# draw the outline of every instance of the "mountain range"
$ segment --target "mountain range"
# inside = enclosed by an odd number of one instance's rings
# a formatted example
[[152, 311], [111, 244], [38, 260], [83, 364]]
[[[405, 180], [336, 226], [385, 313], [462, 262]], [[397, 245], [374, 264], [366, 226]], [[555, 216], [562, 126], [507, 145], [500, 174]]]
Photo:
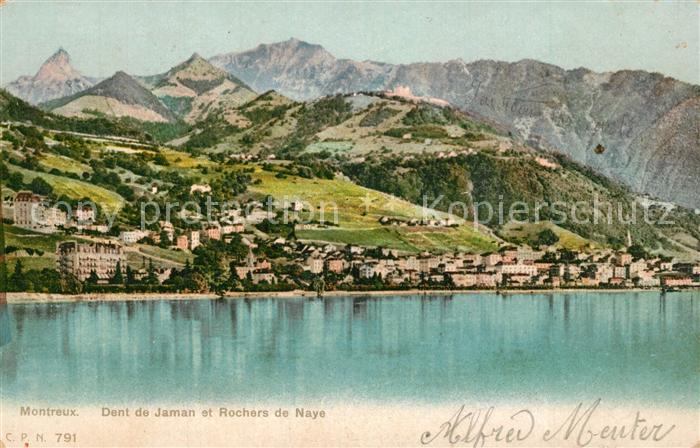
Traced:
[[[331, 94], [390, 90], [412, 96], [447, 102], [508, 132], [515, 138], [540, 149], [563, 153], [605, 175], [629, 185], [636, 191], [691, 207], [700, 208], [700, 93], [700, 87], [654, 73], [624, 70], [612, 73], [597, 73], [582, 68], [569, 70], [536, 61], [503, 62], [487, 60], [468, 62], [457, 59], [442, 63], [391, 64], [337, 58], [320, 46], [293, 39], [281, 43], [259, 45], [252, 50], [215, 56], [208, 61], [197, 55], [161, 75], [138, 78], [122, 83], [135, 93], [134, 83], [140, 84], [151, 96], [141, 92], [136, 96], [145, 102], [135, 118], [157, 121], [171, 121], [177, 118], [192, 123], [204, 120], [214, 113], [233, 124], [240, 118], [234, 109], [255, 97], [255, 92], [274, 90], [295, 100], [308, 100]], [[29, 84], [24, 77], [6, 87], [20, 97], [34, 101], [48, 91], [57, 92], [60, 76], [46, 77], [42, 72], [64, 74], [63, 90], [77, 89], [67, 55], [59, 51], [56, 64], [64, 69], [40, 70]], [[49, 103], [58, 113], [73, 113], [92, 108], [78, 102], [72, 109], [63, 99], [61, 108]], [[26, 87], [20, 92], [19, 83]]]
[[582, 68], [570, 70], [532, 60], [524, 60], [514, 63], [483, 60], [468, 63], [459, 59], [441, 63], [389, 64], [336, 58], [322, 47], [293, 39], [280, 43], [259, 46], [249, 51], [219, 55], [212, 58], [211, 62], [235, 75], [259, 92], [272, 89], [296, 99], [307, 99], [330, 94], [374, 90], [389, 90], [407, 86], [414, 95], [443, 99], [461, 109], [505, 126], [515, 136], [535, 146], [565, 154], [605, 175], [623, 182], [637, 191], [685, 205], [700, 208], [700, 106], [700, 86], [686, 83], [655, 73], [625, 70], [612, 73], [597, 73]]

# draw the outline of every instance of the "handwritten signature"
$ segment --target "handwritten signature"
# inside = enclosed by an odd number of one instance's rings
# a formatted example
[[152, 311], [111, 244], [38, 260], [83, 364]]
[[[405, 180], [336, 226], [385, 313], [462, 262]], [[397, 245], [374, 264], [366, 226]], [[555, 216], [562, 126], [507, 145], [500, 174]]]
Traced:
[[579, 403], [562, 423], [538, 433], [535, 415], [530, 409], [522, 409], [510, 415], [508, 423], [500, 424], [493, 422], [494, 406], [483, 410], [467, 410], [464, 405], [435, 431], [424, 431], [419, 441], [424, 445], [439, 441], [451, 444], [471, 445], [475, 448], [483, 447], [487, 443], [503, 443], [507, 444], [523, 442], [529, 439], [541, 438], [542, 442], [567, 441], [579, 447], [585, 447], [597, 442], [628, 440], [659, 442], [670, 434], [676, 425], [653, 424], [642, 417], [640, 412], [636, 412], [634, 420], [625, 424], [610, 424], [595, 426], [591, 420], [598, 409], [602, 399], [597, 399], [584, 411], [584, 403]]

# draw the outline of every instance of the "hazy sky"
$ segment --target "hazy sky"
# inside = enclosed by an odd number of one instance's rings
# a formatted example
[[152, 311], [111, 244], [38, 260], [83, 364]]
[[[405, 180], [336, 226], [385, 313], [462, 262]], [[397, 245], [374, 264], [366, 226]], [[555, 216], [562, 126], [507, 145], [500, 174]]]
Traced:
[[0, 9], [0, 83], [4, 84], [23, 74], [33, 74], [44, 60], [61, 46], [71, 54], [74, 65], [86, 75], [105, 77], [120, 69], [139, 75], [160, 73], [190, 56], [195, 51], [205, 56], [249, 49], [260, 43], [270, 43], [294, 37], [322, 45], [337, 57], [399, 62], [493, 59], [510, 61], [531, 58], [570, 68], [583, 66], [599, 71], [628, 68], [656, 71], [700, 85], [699, 1], [669, 3], [664, 1], [634, 2], [499, 2], [381, 2], [309, 2], [289, 3], [130, 1], [10, 1]]

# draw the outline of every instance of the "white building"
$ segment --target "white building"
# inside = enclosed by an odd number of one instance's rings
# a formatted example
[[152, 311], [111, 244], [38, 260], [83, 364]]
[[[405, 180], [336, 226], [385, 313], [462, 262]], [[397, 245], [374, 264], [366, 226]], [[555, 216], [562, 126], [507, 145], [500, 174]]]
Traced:
[[255, 209], [250, 212], [245, 218], [245, 222], [249, 224], [258, 224], [267, 219], [274, 219], [276, 215], [272, 212], [260, 209]]
[[362, 264], [359, 268], [359, 274], [360, 278], [371, 278], [375, 275], [376, 271], [376, 264], [372, 264], [366, 263], [367, 264]]
[[502, 275], [516, 275], [535, 276], [538, 272], [537, 267], [533, 264], [500, 264], [495, 267], [496, 272]]
[[321, 258], [312, 256], [307, 259], [307, 264], [309, 268], [309, 271], [314, 274], [318, 274], [323, 272], [324, 264], [324, 260]]
[[83, 207], [78, 207], [73, 210], [73, 215], [76, 222], [80, 224], [90, 224], [94, 222], [96, 218], [96, 212], [94, 207], [88, 206], [81, 206]]
[[123, 243], [128, 244], [133, 244], [148, 236], [150, 232], [139, 230], [134, 230], [130, 231], [124, 231], [120, 232], [119, 238]]
[[211, 193], [211, 189], [210, 185], [206, 184], [192, 184], [190, 188], [190, 194], [197, 193], [205, 194], [210, 193]]
[[195, 230], [188, 233], [189, 247], [190, 251], [195, 249], [201, 244], [200, 239], [200, 232]]

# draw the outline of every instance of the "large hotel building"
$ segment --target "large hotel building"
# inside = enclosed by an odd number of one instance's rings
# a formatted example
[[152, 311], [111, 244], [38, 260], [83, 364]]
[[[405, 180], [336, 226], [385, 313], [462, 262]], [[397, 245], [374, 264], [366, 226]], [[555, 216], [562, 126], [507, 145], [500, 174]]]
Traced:
[[127, 261], [127, 257], [122, 245], [113, 241], [107, 242], [79, 243], [73, 240], [57, 244], [57, 269], [62, 274], [71, 274], [83, 281], [90, 277], [91, 272], [94, 271], [100, 280], [108, 280], [113, 277], [116, 271], [117, 263], [121, 262], [121, 268], [123, 275], [126, 271]]
[[58, 226], [65, 226], [67, 223], [67, 216], [66, 212], [54, 207], [49, 206], [47, 199], [28, 191], [20, 191], [15, 195], [13, 210], [13, 217], [14, 225], [39, 232], [52, 233], [56, 231]]

